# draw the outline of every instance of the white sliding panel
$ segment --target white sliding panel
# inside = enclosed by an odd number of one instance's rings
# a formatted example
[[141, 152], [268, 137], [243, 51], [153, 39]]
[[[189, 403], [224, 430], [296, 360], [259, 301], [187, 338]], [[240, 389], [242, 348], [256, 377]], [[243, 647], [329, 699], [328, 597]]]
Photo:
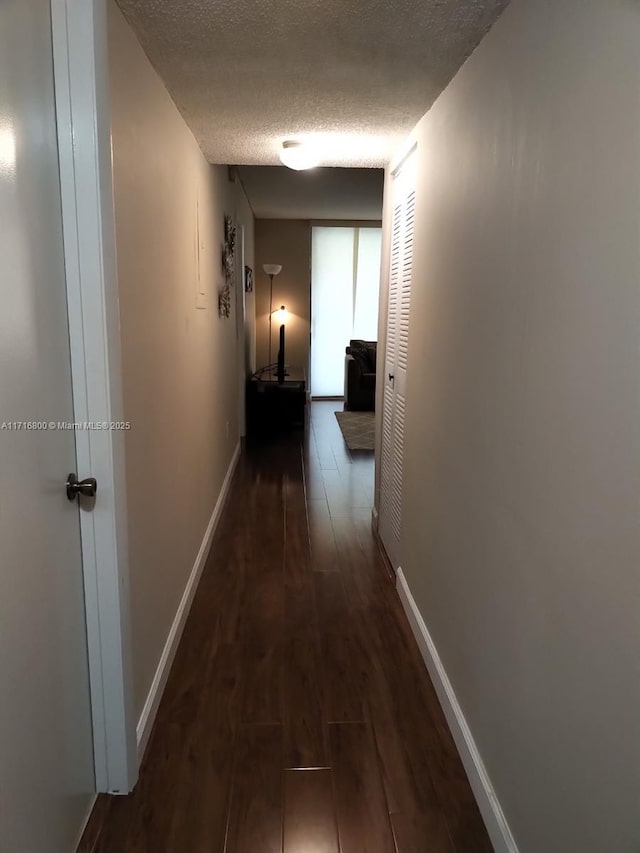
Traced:
[[356, 229], [357, 241], [355, 281], [355, 292], [353, 312], [353, 327], [350, 337], [371, 341], [377, 341], [380, 277], [381, 241], [381, 228], [367, 227]]
[[354, 252], [354, 229], [342, 227], [313, 227], [312, 232], [312, 300], [311, 315], [312, 319], [311, 358], [311, 392], [313, 396], [342, 396], [344, 388], [344, 365], [345, 349], [351, 337], [352, 321]]

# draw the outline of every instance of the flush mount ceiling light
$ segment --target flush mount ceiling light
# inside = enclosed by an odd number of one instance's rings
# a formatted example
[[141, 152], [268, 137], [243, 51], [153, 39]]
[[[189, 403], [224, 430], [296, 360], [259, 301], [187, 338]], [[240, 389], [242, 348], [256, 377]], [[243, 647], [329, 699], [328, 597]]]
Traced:
[[283, 164], [288, 167], [295, 170], [304, 170], [316, 167], [320, 161], [317, 151], [307, 143], [291, 140], [287, 140], [282, 143], [282, 147], [280, 151], [280, 159]]

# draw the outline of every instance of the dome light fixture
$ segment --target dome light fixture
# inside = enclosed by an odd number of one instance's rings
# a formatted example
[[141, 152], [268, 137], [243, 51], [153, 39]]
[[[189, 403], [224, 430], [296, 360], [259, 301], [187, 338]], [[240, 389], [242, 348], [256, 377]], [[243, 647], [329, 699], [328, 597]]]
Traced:
[[282, 144], [280, 152], [280, 160], [286, 166], [297, 171], [310, 169], [319, 165], [320, 159], [318, 153], [308, 144], [300, 141], [290, 140], [286, 140]]

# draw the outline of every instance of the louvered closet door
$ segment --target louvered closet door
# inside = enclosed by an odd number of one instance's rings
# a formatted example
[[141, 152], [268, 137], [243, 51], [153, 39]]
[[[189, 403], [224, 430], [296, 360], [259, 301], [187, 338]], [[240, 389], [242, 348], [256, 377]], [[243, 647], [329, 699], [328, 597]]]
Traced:
[[412, 154], [394, 179], [394, 199], [391, 242], [389, 288], [382, 422], [381, 477], [381, 489], [379, 515], [379, 531], [386, 550], [395, 569], [400, 565], [400, 548], [402, 529], [402, 481], [403, 475], [406, 396], [406, 378], [408, 363], [408, 345], [414, 234], [415, 199], [414, 158]]

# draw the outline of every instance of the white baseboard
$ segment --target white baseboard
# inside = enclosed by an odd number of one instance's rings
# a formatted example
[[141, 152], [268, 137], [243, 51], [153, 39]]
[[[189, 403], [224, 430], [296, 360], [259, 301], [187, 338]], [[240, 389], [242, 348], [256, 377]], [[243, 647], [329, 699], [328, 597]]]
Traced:
[[435, 645], [410, 590], [401, 568], [397, 572], [397, 590], [426, 666], [429, 672], [467, 774], [472, 789], [496, 853], [518, 853], [518, 849], [492, 785], [484, 764]]
[[90, 819], [99, 794], [95, 793], [90, 795], [90, 798], [87, 812], [77, 835], [76, 844], [72, 847], [73, 851], [77, 851]]
[[160, 660], [136, 729], [138, 763], [142, 761], [173, 660], [175, 656], [197, 587], [210, 550], [212, 541], [231, 483], [240, 453], [240, 443], [238, 443], [223, 482], [216, 504], [209, 522], [163, 650]]

